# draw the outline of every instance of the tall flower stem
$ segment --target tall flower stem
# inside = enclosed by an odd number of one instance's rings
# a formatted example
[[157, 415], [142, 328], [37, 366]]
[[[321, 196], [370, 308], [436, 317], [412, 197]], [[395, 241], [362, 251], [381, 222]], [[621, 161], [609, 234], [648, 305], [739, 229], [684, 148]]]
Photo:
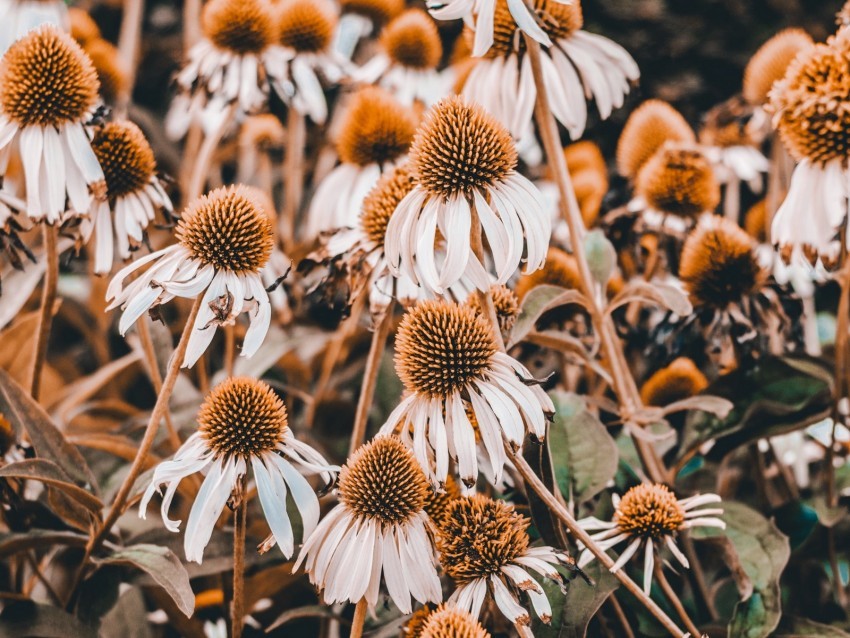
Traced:
[[244, 474], [237, 483], [234, 493], [234, 498], [237, 503], [233, 519], [233, 593], [231, 607], [231, 638], [241, 638], [244, 623], [245, 609], [244, 581], [247, 513], [246, 480]]
[[[149, 318], [143, 315], [139, 320], [137, 324], [137, 329], [143, 351], [149, 370], [150, 377], [153, 388], [158, 396], [162, 390], [163, 381], [157, 360], [150, 330]], [[171, 418], [170, 412], [167, 409], [164, 414], [164, 418], [171, 447], [175, 451], [180, 447], [181, 441]]]
[[39, 318], [34, 349], [32, 368], [30, 379], [30, 393], [35, 400], [39, 398], [42, 374], [47, 354], [49, 338], [52, 326], [54, 307], [57, 295], [59, 268], [57, 241], [57, 227], [46, 223], [42, 225], [44, 248], [46, 263]]
[[230, 377], [234, 376], [235, 356], [235, 325], [229, 324], [224, 326], [224, 366], [227, 376]]
[[653, 570], [655, 579], [670, 602], [682, 620], [691, 636], [697, 637], [702, 635], [702, 634], [691, 619], [663, 572], [663, 568], [660, 561], [655, 561]]
[[349, 455], [355, 451], [363, 442], [366, 433], [369, 411], [372, 404], [382, 357], [393, 320], [394, 300], [391, 300], [385, 309], [374, 330], [366, 365], [355, 417], [354, 425], [349, 446]]
[[[528, 464], [520, 453], [514, 452], [509, 443], [505, 442], [506, 451], [520, 474], [526, 482], [580, 543], [584, 545], [600, 562], [603, 566], [609, 569], [614, 566], [615, 561], [611, 558], [595, 543], [587, 532], [579, 526], [576, 520], [546, 487]], [[665, 613], [621, 568], [613, 574], [628, 591], [632, 593], [638, 600], [659, 622], [671, 635], [680, 638], [685, 633]]]
[[[542, 71], [540, 44], [526, 35], [525, 40], [537, 91], [536, 118], [547, 157], [558, 187], [561, 212], [569, 228], [572, 248], [579, 270], [583, 291], [588, 301], [587, 307], [594, 327], [599, 336], [612, 377], [613, 389], [620, 400], [624, 421], [641, 407], [639, 392], [629, 370], [614, 324], [598, 305], [595, 282], [586, 258], [583, 242], [585, 227], [561, 146], [556, 122], [550, 108]], [[633, 437], [635, 445], [649, 477], [655, 482], [664, 482], [666, 477], [653, 447], [647, 442], [637, 437]]]
[[356, 605], [351, 631], [348, 638], [362, 638], [367, 609], [367, 603], [365, 598], [362, 598]]
[[235, 115], [238, 104], [234, 101], [228, 108], [223, 116], [219, 126], [204, 138], [194, 162], [186, 198], [188, 203], [202, 194], [212, 162], [213, 156], [223, 136], [225, 131]]
[[201, 22], [202, 0], [185, 0], [183, 7], [183, 43], [184, 51], [188, 51], [201, 37]]
[[290, 249], [295, 239], [294, 232], [296, 219], [301, 203], [303, 193], [304, 163], [304, 154], [306, 139], [306, 124], [304, 116], [297, 109], [290, 107], [288, 111], [285, 154], [283, 168], [284, 204], [278, 231], [284, 247]]
[[[476, 291], [478, 298], [480, 307], [492, 325], [494, 338], [497, 346], [501, 351], [505, 351], [505, 346], [492, 297], [492, 288], [485, 291]], [[482, 230], [481, 224], [475, 209], [471, 207], [471, 248], [473, 253], [483, 265], [484, 257]]]
[[126, 0], [123, 4], [123, 12], [118, 42], [118, 49], [120, 60], [124, 64], [127, 75], [126, 87], [122, 95], [118, 95], [118, 110], [125, 114], [130, 103], [136, 76], [136, 70], [139, 53], [139, 43], [141, 39], [145, 5], [144, 0]]

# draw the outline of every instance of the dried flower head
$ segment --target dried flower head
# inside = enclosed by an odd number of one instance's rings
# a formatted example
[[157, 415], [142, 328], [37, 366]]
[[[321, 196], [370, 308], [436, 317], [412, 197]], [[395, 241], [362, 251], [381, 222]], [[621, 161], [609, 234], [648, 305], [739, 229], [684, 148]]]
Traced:
[[[559, 2], [555, 0], [535, 0], [534, 9], [543, 30], [553, 41], [566, 38], [583, 27], [583, 16], [581, 4], [578, 0], [567, 3]], [[493, 22], [493, 44], [486, 53], [486, 57], [493, 58], [505, 56], [517, 49], [524, 50], [525, 44], [515, 18], [512, 14], [506, 0], [496, 0]]]
[[415, 180], [410, 162], [405, 162], [382, 176], [363, 201], [360, 217], [360, 224], [367, 238], [379, 246], [383, 246], [387, 225], [397, 206], [412, 189], [415, 185]]
[[681, 143], [692, 143], [696, 141], [694, 131], [679, 112], [666, 102], [652, 99], [641, 104], [629, 117], [618, 141], [616, 156], [617, 167], [620, 174], [635, 180], [642, 166], [663, 146], [668, 142]]
[[729, 220], [722, 218], [713, 218], [697, 226], [690, 234], [685, 242], [680, 259], [679, 277], [695, 305], [703, 305], [722, 309], [752, 293], [760, 287], [765, 276], [756, 256], [752, 239], [744, 230]]
[[244, 55], [260, 53], [277, 40], [277, 30], [272, 4], [266, 0], [210, 0], [204, 7], [202, 15], [202, 27], [205, 37], [221, 49]]
[[99, 27], [87, 11], [78, 7], [68, 7], [68, 12], [70, 27], [70, 33], [71, 37], [84, 47], [90, 42], [101, 39], [101, 32]]
[[143, 133], [134, 123], [127, 121], [118, 121], [108, 123], [98, 129], [92, 140], [92, 147], [103, 170], [106, 181], [108, 197], [115, 199], [141, 190], [148, 185], [156, 170], [156, 164], [153, 152]]
[[[501, 332], [506, 332], [510, 330], [514, 324], [518, 315], [519, 309], [519, 300], [516, 294], [506, 286], [502, 285], [492, 285], [490, 292]], [[474, 309], [476, 313], [482, 314], [479, 296], [474, 294], [469, 296], [467, 300], [467, 305]]]
[[663, 147], [644, 164], [637, 176], [635, 192], [645, 200], [650, 207], [663, 213], [684, 217], [693, 217], [701, 213], [714, 210], [720, 202], [720, 187], [710, 163], [703, 153], [693, 147]]
[[341, 162], [364, 166], [375, 163], [382, 165], [395, 161], [408, 150], [415, 131], [415, 124], [412, 113], [392, 98], [387, 92], [375, 87], [366, 87], [358, 91], [352, 98], [341, 124], [337, 147]]
[[332, 8], [325, 0], [286, 0], [279, 5], [277, 17], [280, 43], [300, 53], [307, 53], [324, 51], [330, 45], [337, 22], [337, 17]]
[[663, 407], [675, 402], [695, 395], [703, 391], [708, 385], [708, 380], [691, 359], [684, 357], [680, 357], [671, 362], [668, 366], [657, 371], [645, 381], [640, 390], [641, 400], [645, 405]]
[[810, 35], [801, 29], [791, 28], [779, 32], [764, 43], [751, 58], [744, 71], [743, 88], [743, 96], [751, 105], [758, 106], [766, 104], [770, 92], [775, 82], [783, 78], [790, 64], [800, 52], [810, 49], [814, 43]]
[[249, 457], [273, 450], [282, 442], [288, 427], [288, 420], [285, 405], [266, 383], [247, 377], [234, 377], [226, 380], [213, 389], [202, 404], [197, 418], [201, 435], [216, 455]]
[[420, 9], [409, 9], [391, 21], [382, 31], [380, 41], [384, 50], [392, 61], [405, 67], [416, 69], [432, 69], [437, 67], [442, 56], [442, 45], [437, 27], [432, 18], [425, 12]]
[[7, 118], [20, 126], [32, 126], [59, 127], [67, 123], [84, 121], [97, 104], [99, 84], [94, 66], [80, 46], [69, 36], [52, 26], [45, 25], [31, 31], [12, 45], [7, 51], [0, 66], [0, 109]]
[[380, 26], [386, 24], [393, 18], [402, 13], [405, 8], [405, 4], [404, 0], [341, 0], [340, 5], [343, 13], [352, 13], [364, 16], [372, 21], [375, 25]]
[[442, 491], [431, 488], [428, 491], [424, 507], [425, 512], [438, 528], [441, 528], [447, 520], [449, 509], [454, 500], [461, 498], [461, 492], [460, 487], [452, 476], [448, 476]]
[[575, 257], [559, 248], [553, 246], [548, 249], [545, 265], [543, 268], [532, 273], [525, 274], [519, 279], [514, 291], [521, 302], [533, 288], [542, 285], [548, 285], [557, 286], [568, 289], [581, 289], [581, 278]]
[[448, 606], [442, 605], [424, 619], [416, 638], [490, 638], [490, 633], [483, 628], [476, 618], [464, 611]]
[[188, 249], [192, 257], [207, 265], [236, 273], [259, 272], [269, 260], [274, 243], [272, 225], [266, 212], [243, 186], [231, 186], [217, 189], [191, 203], [183, 214], [175, 232], [180, 243]]
[[116, 47], [103, 39], [97, 39], [88, 42], [84, 48], [96, 70], [100, 85], [100, 93], [106, 103], [114, 103], [128, 88], [128, 75], [120, 55]]
[[396, 369], [407, 389], [431, 396], [447, 396], [462, 389], [474, 379], [481, 378], [491, 365], [491, 360], [496, 351], [492, 330], [488, 322], [471, 308], [441, 301], [427, 301], [419, 304], [407, 313], [400, 324], [396, 338]]
[[517, 165], [517, 153], [509, 132], [479, 106], [468, 102], [460, 97], [452, 97], [442, 101], [430, 111], [414, 138], [411, 150], [411, 159], [418, 181], [427, 192], [437, 195], [449, 196], [488, 186], [504, 179]]
[[793, 157], [799, 161], [807, 159], [814, 163], [825, 163], [833, 159], [847, 160], [850, 155], [850, 76], [850, 33], [841, 33], [829, 39], [828, 44], [817, 44], [801, 52], [791, 63], [783, 80], [775, 85], [770, 94], [770, 107], [775, 114], [774, 122], [785, 145]]

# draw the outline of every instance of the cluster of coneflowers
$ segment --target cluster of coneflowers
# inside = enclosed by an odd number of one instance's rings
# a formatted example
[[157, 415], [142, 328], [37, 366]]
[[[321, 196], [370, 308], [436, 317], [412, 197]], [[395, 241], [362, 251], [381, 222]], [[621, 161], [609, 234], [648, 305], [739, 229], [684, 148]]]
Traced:
[[[325, 605], [355, 604], [353, 636], [386, 604], [405, 616], [407, 636], [483, 638], [499, 628], [530, 636], [533, 617], [548, 624], [554, 616], [545, 581], [563, 584], [597, 558], [675, 635], [680, 620], [692, 634], [694, 624], [675, 599], [681, 618], [672, 621], [651, 599], [653, 581], [666, 583], [662, 565], [671, 557], [684, 569], [692, 562], [676, 540], [693, 528], [725, 528], [719, 495], [679, 493], [636, 414], [648, 407], [663, 408], [704, 391], [710, 378], [765, 354], [812, 347], [811, 325], [796, 331], [795, 303], [812, 297], [812, 282], [843, 263], [847, 240], [850, 33], [843, 27], [825, 43], [815, 44], [801, 31], [782, 32], [756, 54], [746, 71], [742, 96], [710, 114], [699, 133], [668, 103], [651, 99], [633, 109], [619, 139], [615, 168], [628, 181], [631, 197], [619, 208], [600, 214], [609, 183], [607, 163], [593, 142], [582, 141], [591, 101], [602, 120], [621, 107], [640, 73], [626, 50], [584, 29], [580, 1], [430, 0], [426, 11], [385, 0], [209, 0], [198, 17], [201, 38], [188, 49], [166, 120], [168, 134], [184, 142], [181, 208], [171, 205], [177, 191], [162, 177], [144, 130], [127, 118], [128, 82], [85, 13], [52, 1], [6, 0], [14, 32], [0, 64], [0, 248], [16, 270], [46, 264], [40, 335], [30, 390], [37, 397], [55, 295], [59, 251], [71, 248], [96, 276], [112, 276], [105, 291], [107, 311], [120, 310], [117, 332], [147, 334], [151, 316], [181, 331], [136, 458], [85, 555], [98, 551], [130, 500], [180, 374], [218, 372], [195, 417], [196, 427], [152, 472], [138, 508], [143, 519], [158, 493], [164, 527], [182, 534], [186, 560], [200, 563], [217, 527], [234, 531], [233, 636], [243, 631], [245, 517], [260, 512], [269, 534], [256, 551], [278, 550], [308, 575]], [[340, 354], [347, 329], [365, 315], [374, 328], [347, 456], [336, 466], [288, 412], [282, 383], [236, 374], [233, 355], [260, 356], [271, 330], [295, 330], [299, 300], [309, 287], [334, 289], [352, 314], [326, 348]], [[550, 389], [586, 390], [585, 373], [619, 408], [645, 463], [643, 476], [621, 494], [611, 493], [608, 518], [541, 483], [522, 455], [545, 444], [555, 409]], [[668, 343], [697, 334], [705, 369], [673, 351], [639, 391], [619, 333], [613, 325], [609, 302], [625, 315], [619, 322]], [[761, 149], [772, 134], [798, 163], [783, 201], [764, 202], [741, 215], [742, 187], [758, 195], [777, 179]], [[394, 328], [394, 366], [404, 391], [384, 422], [367, 427], [382, 356]], [[526, 514], [524, 491], [544, 500], [567, 533], [561, 546], [546, 545]], [[616, 304], [633, 283], [671, 287], [691, 313], [647, 308], [637, 295]], [[547, 289], [558, 288], [567, 301], [542, 308], [517, 341], [512, 329]], [[182, 480], [202, 474], [184, 522], [171, 518]], [[463, 19], [464, 30], [447, 65], [442, 21]], [[549, 378], [534, 376], [528, 350], [560, 357]], [[237, 170], [222, 170], [222, 147], [237, 139]], [[285, 171], [280, 180], [271, 174], [271, 155], [283, 150]], [[589, 227], [616, 229], [621, 241], [613, 243]], [[182, 297], [192, 305], [187, 315], [174, 308]]]

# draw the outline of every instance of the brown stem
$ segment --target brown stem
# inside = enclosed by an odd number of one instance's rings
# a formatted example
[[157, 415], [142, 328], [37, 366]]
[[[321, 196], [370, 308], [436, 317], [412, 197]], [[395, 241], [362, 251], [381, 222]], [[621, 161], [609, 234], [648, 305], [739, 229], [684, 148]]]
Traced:
[[[163, 381], [157, 360], [150, 330], [149, 318], [143, 315], [137, 322], [137, 329], [145, 358], [149, 369], [150, 378], [155, 392], [158, 396], [162, 389]], [[170, 411], [166, 410], [164, 415], [169, 441], [174, 451], [178, 449], [182, 443], [171, 418]]]
[[349, 638], [362, 638], [367, 609], [367, 603], [365, 597], [358, 602], [356, 606], [350, 634], [349, 633]]
[[391, 300], [385, 309], [374, 331], [364, 373], [363, 381], [357, 407], [354, 424], [349, 447], [349, 455], [355, 451], [362, 443], [365, 437], [367, 427], [369, 411], [373, 400], [381, 361], [385, 350], [385, 346], [393, 321], [394, 300]]
[[247, 507], [246, 482], [244, 474], [237, 483], [234, 493], [234, 499], [237, 503], [233, 523], [233, 593], [231, 607], [232, 611], [231, 624], [232, 629], [231, 634], [232, 638], [241, 638], [244, 623], [245, 609], [244, 581], [247, 516]]
[[303, 193], [304, 161], [304, 152], [306, 140], [306, 129], [304, 116], [297, 109], [290, 107], [288, 112], [286, 145], [283, 170], [284, 202], [283, 210], [279, 222], [279, 232], [281, 241], [286, 249], [291, 247], [295, 239], [294, 234], [295, 222], [301, 203]]
[[123, 12], [118, 42], [118, 49], [120, 61], [124, 64], [126, 73], [126, 86], [123, 90], [121, 95], [117, 96], [117, 109], [125, 114], [132, 97], [132, 93], [136, 77], [136, 70], [139, 52], [139, 42], [141, 38], [145, 4], [144, 0], [126, 0], [123, 4]]
[[190, 186], [194, 164], [190, 158], [197, 158], [203, 139], [203, 131], [199, 123], [193, 120], [190, 124], [185, 140], [183, 150], [183, 160], [179, 169], [179, 183], [184, 206], [189, 203], [190, 195], [189, 197]]
[[[496, 310], [493, 301], [492, 288], [485, 291], [477, 290], [476, 293], [482, 313], [489, 319], [493, 329], [493, 333], [497, 346], [502, 352], [506, 350], [500, 327]], [[483, 265], [484, 262], [484, 255], [482, 229], [477, 213], [474, 207], [471, 210], [471, 231], [470, 235], [471, 247], [473, 253]]]
[[667, 580], [663, 572], [663, 567], [661, 561], [657, 560], [654, 564], [654, 571], [655, 579], [669, 601], [673, 606], [693, 638], [697, 638], [702, 635], [688, 614], [679, 598]]
[[222, 119], [221, 124], [204, 139], [197, 154], [189, 183], [187, 195], [187, 203], [202, 195], [214, 154], [222, 138], [236, 111], [238, 104], [235, 100], [228, 108]]
[[188, 51], [201, 37], [201, 14], [202, 0], [185, 0], [183, 11], [183, 25], [184, 51]]
[[45, 223], [42, 226], [46, 263], [39, 318], [34, 349], [32, 369], [30, 379], [30, 391], [33, 398], [38, 400], [40, 394], [42, 373], [46, 359], [57, 293], [59, 270], [59, 264], [57, 244], [57, 228], [53, 225]]
[[[505, 442], [506, 449], [513, 463], [525, 481], [582, 545], [586, 547], [601, 563], [605, 567], [609, 569], [614, 566], [615, 561], [602, 550], [584, 529], [579, 526], [576, 520], [546, 487], [521, 455], [513, 450], [509, 443]], [[613, 574], [628, 591], [632, 593], [638, 600], [659, 622], [671, 635], [680, 638], [684, 633], [649, 596], [644, 593], [640, 586], [627, 575], [624, 570], [620, 569]]]
[[719, 616], [706, 581], [704, 570], [701, 563], [692, 539], [687, 532], [681, 532], [679, 536], [679, 540], [690, 565], [690, 573], [692, 576], [692, 580], [696, 585], [695, 589], [701, 598], [712, 621], [717, 620]]
[[230, 377], [234, 377], [235, 355], [235, 327], [232, 323], [224, 326], [224, 366], [227, 376]]
[[607, 600], [622, 628], [624, 638], [635, 638], [635, 636], [628, 619], [621, 605], [614, 594], [612, 593]]

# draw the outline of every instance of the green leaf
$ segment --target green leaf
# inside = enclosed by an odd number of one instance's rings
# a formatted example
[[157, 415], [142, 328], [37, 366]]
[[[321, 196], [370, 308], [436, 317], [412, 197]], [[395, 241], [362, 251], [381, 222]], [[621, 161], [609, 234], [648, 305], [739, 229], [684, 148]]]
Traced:
[[558, 286], [548, 285], [541, 285], [534, 288], [524, 297], [517, 317], [508, 340], [509, 347], [522, 341], [534, 328], [536, 323], [544, 313], [556, 307], [572, 303], [585, 304], [586, 300], [583, 294], [577, 290], [569, 290]]
[[821, 363], [812, 359], [767, 356], [763, 358], [752, 368], [736, 370], [720, 377], [706, 389], [704, 393], [728, 399], [734, 406], [725, 419], [706, 412], [690, 412], [687, 417], [677, 458], [681, 459], [707, 441], [717, 440], [708, 455], [712, 458], [720, 458], [733, 449], [755, 440], [796, 430], [827, 417], [832, 407], [833, 382], [831, 372]]
[[619, 580], [595, 560], [584, 571], [595, 582], [592, 586], [579, 579], [569, 582], [569, 586], [565, 594], [556, 583], [546, 580], [540, 583], [549, 599], [553, 612], [551, 624], [545, 625], [536, 618], [533, 627], [534, 638], [583, 638], [587, 633], [588, 624], [607, 598], [619, 587]]
[[18, 638], [27, 637], [50, 638], [97, 638], [97, 631], [63, 610], [53, 606], [39, 604], [29, 601], [16, 601], [5, 606], [0, 614], [0, 638]]
[[720, 543], [726, 551], [726, 562], [736, 580], [743, 599], [737, 605], [728, 629], [729, 638], [765, 638], [773, 632], [781, 619], [781, 593], [779, 583], [780, 576], [790, 556], [789, 539], [779, 531], [773, 523], [754, 510], [734, 501], [723, 502], [724, 513], [722, 517], [728, 527], [724, 530], [714, 528], [696, 527], [691, 532], [693, 539], [710, 539]]
[[144, 571], [163, 589], [168, 593], [180, 610], [189, 618], [192, 614], [194, 609], [195, 597], [190, 584], [188, 572], [177, 557], [170, 549], [156, 545], [146, 544], [137, 544], [118, 551], [97, 562], [104, 564], [129, 565]]
[[551, 394], [555, 407], [554, 421], [550, 427], [548, 440], [556, 479], [564, 498], [571, 502], [579, 503], [588, 500], [601, 491], [616, 474], [619, 456], [616, 443], [605, 427], [587, 408], [583, 399], [575, 394], [558, 391]]
[[584, 240], [585, 256], [592, 274], [595, 281], [604, 286], [609, 280], [617, 263], [617, 255], [615, 249], [602, 230], [595, 229], [590, 231], [585, 235]]

